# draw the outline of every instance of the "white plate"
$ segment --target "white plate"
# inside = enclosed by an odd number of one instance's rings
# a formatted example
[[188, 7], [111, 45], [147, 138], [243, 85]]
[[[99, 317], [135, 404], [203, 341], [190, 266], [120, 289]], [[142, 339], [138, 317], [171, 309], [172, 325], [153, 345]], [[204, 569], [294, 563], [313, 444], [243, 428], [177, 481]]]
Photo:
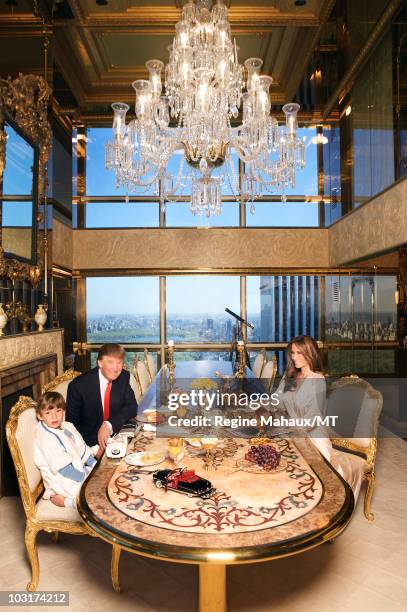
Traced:
[[149, 466], [159, 464], [165, 460], [165, 455], [161, 453], [152, 451], [146, 451], [144, 452], [139, 452], [130, 454], [125, 457], [125, 461], [130, 465], [137, 466]]
[[186, 438], [186, 442], [193, 447], [199, 448], [202, 446], [200, 438]]

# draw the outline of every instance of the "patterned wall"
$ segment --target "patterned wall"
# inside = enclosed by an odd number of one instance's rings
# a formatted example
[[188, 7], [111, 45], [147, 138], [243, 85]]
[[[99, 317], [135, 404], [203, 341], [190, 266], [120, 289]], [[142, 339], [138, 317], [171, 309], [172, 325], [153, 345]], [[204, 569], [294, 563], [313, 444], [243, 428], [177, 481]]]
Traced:
[[343, 218], [329, 229], [329, 260], [332, 267], [345, 264], [363, 258], [397, 247], [407, 242], [407, 180], [403, 179], [364, 205]]
[[167, 229], [85, 230], [75, 230], [73, 238], [73, 259], [74, 269], [136, 268], [141, 269], [157, 268], [164, 269], [197, 269], [220, 268], [265, 267], [328, 267], [328, 229], [220, 229], [216, 228], [204, 229]]

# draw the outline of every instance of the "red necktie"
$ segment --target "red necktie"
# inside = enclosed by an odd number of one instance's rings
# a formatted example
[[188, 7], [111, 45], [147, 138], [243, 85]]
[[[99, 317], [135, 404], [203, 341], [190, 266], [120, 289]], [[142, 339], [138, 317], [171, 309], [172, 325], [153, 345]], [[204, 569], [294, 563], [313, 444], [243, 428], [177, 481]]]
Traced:
[[110, 416], [110, 399], [111, 385], [111, 381], [109, 381], [105, 391], [103, 409], [103, 419], [104, 421], [109, 420]]

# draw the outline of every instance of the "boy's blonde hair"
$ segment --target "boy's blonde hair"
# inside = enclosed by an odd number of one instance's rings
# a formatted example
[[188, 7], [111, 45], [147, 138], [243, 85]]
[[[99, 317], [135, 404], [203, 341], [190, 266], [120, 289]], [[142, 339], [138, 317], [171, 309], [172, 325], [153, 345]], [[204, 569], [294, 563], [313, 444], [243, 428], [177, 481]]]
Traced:
[[50, 391], [45, 393], [38, 398], [36, 409], [36, 414], [40, 414], [41, 412], [49, 407], [52, 408], [61, 408], [66, 412], [66, 403], [63, 397], [60, 393], [54, 391]]

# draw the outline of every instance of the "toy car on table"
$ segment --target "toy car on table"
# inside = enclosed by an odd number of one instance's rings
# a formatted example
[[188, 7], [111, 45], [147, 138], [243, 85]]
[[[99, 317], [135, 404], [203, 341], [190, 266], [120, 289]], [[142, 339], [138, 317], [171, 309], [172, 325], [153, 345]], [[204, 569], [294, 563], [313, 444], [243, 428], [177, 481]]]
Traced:
[[188, 470], [184, 468], [178, 468], [174, 470], [166, 469], [158, 470], [153, 473], [153, 479], [157, 488], [165, 488], [165, 490], [172, 490], [184, 493], [191, 497], [196, 496], [206, 499], [210, 497], [215, 491], [210, 481], [206, 480], [195, 474], [195, 470]]

